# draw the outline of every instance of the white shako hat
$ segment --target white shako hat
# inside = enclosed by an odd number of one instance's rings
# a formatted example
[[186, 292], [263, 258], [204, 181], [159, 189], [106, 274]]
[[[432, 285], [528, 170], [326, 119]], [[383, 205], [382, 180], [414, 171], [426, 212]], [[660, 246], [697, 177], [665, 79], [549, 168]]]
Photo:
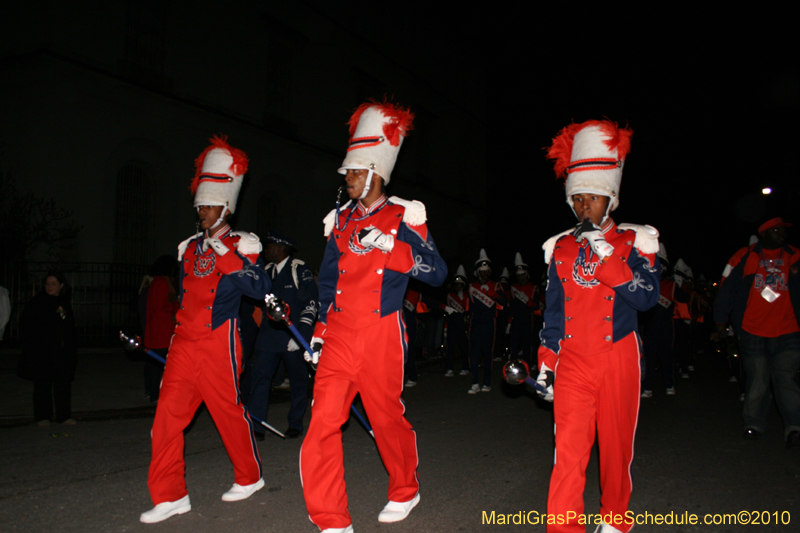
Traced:
[[500, 279], [501, 281], [505, 279], [507, 281], [509, 278], [509, 272], [507, 267], [504, 267], [502, 273], [501, 271]]
[[206, 148], [195, 161], [196, 173], [191, 185], [191, 191], [194, 196], [194, 206], [225, 206], [230, 213], [235, 213], [238, 195], [242, 185], [244, 175], [247, 171], [249, 162], [246, 154], [242, 151], [229, 145], [226, 136], [215, 136], [210, 140], [211, 145]]
[[522, 272], [528, 272], [528, 266], [522, 259], [521, 255], [518, 251], [516, 254], [514, 263], [515, 267], [515, 273], [518, 274]]
[[688, 266], [682, 258], [679, 258], [676, 263], [673, 269], [675, 273], [677, 273], [688, 279], [693, 279], [693, 273], [692, 269]]
[[384, 185], [388, 185], [404, 137], [413, 129], [414, 115], [408, 110], [389, 102], [379, 103], [372, 100], [358, 107], [349, 120], [350, 141], [344, 161], [338, 170], [339, 174], [346, 174], [348, 169], [368, 169], [382, 177]]
[[463, 285], [467, 285], [468, 280], [467, 279], [465, 270], [463, 266], [464, 265], [459, 265], [454, 279], [454, 282], [459, 282], [465, 284]]
[[630, 150], [631, 139], [633, 132], [627, 128], [619, 128], [617, 124], [607, 120], [600, 121], [591, 120], [580, 124], [572, 124], [562, 129], [554, 139], [547, 152], [547, 158], [554, 160], [555, 172], [558, 178], [566, 178], [565, 188], [567, 204], [572, 208], [571, 197], [575, 194], [586, 193], [610, 197], [608, 213], [619, 206], [619, 192], [624, 161]]
[[483, 270], [487, 270], [491, 271], [491, 261], [486, 254], [485, 249], [481, 249], [479, 255], [479, 259], [475, 263], [475, 273]]

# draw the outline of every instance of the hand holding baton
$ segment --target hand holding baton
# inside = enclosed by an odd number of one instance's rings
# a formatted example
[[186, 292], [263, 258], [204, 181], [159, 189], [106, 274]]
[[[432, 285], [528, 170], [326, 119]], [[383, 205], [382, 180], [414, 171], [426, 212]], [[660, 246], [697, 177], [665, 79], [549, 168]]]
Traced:
[[541, 397], [545, 398], [552, 392], [530, 376], [530, 369], [528, 363], [523, 360], [519, 359], [507, 362], [503, 368], [503, 377], [510, 385], [517, 385], [525, 383], [533, 387]]
[[[144, 347], [141, 343], [141, 339], [138, 335], [130, 337], [120, 331], [120, 338], [123, 343], [126, 350], [132, 352], [138, 350], [144, 351], [149, 356], [165, 365], [167, 360], [151, 350]], [[285, 439], [285, 435], [273, 427], [248, 412], [250, 418], [281, 437]]]
[[[286, 325], [300, 344], [309, 354], [313, 354], [314, 351], [305, 339], [299, 332], [290, 319], [290, 308], [286, 302], [272, 294], [268, 294], [265, 298], [266, 310], [268, 317], [272, 320]], [[355, 406], [351, 404], [351, 411], [374, 439], [374, 433], [368, 422], [364, 419]], [[315, 371], [317, 369], [312, 365]]]

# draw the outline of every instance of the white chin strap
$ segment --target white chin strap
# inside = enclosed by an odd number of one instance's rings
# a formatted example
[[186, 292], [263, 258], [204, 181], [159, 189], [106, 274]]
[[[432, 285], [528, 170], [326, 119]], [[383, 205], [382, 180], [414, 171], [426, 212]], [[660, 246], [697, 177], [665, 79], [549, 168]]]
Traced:
[[372, 178], [374, 173], [374, 169], [366, 169], [368, 170], [368, 174], [366, 179], [366, 183], [364, 189], [362, 193], [359, 197], [358, 199], [360, 200], [365, 198], [369, 192], [370, 190]]
[[226, 211], [228, 210], [227, 206], [223, 206], [223, 209], [218, 219], [208, 230], [212, 230], [219, 226], [224, 220]]
[[[228, 208], [227, 206], [228, 205], [224, 206], [219, 218], [218, 219], [209, 229], [209, 231], [214, 229], [220, 225], [224, 220], [226, 212]], [[200, 207], [196, 205], [197, 212], [199, 213]]]

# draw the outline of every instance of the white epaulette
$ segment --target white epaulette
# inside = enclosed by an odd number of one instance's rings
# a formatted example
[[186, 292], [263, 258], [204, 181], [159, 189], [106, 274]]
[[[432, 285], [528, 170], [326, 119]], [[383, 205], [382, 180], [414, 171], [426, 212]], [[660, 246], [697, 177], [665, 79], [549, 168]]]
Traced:
[[549, 239], [541, 246], [544, 251], [544, 257], [545, 263], [549, 265], [550, 260], [553, 254], [556, 241], [563, 236], [570, 234], [576, 230], [573, 228], [562, 232], [554, 236]]
[[[336, 209], [332, 209], [323, 219], [324, 229], [324, 235], [327, 239], [333, 229], [336, 222]], [[339, 207], [340, 213], [352, 205], [355, 206], [355, 200], [349, 200], [343, 205]]]
[[409, 201], [392, 195], [389, 199], [389, 201], [397, 205], [403, 206], [405, 209], [403, 221], [410, 226], [418, 226], [423, 224], [427, 221], [425, 205], [421, 202], [416, 200]]
[[[299, 278], [297, 270], [300, 265], [306, 265], [304, 261], [299, 259], [293, 258], [289, 266], [291, 268], [291, 272], [294, 284], [296, 289], [299, 289]], [[270, 262], [264, 267], [266, 271], [271, 267], [275, 268], [275, 263]]]
[[619, 224], [618, 228], [622, 230], [632, 230], [637, 234], [634, 243], [634, 247], [640, 251], [647, 254], [656, 254], [659, 250], [659, 243], [658, 241], [659, 233], [657, 229], [648, 225], [624, 224]]
[[253, 233], [242, 231], [234, 231], [230, 233], [241, 238], [236, 245], [239, 252], [243, 255], [248, 255], [259, 254], [263, 248], [259, 237]]
[[299, 288], [298, 266], [305, 265], [305, 262], [299, 259], [293, 258], [291, 263], [292, 269], [291, 274], [292, 272], [292, 276], [295, 286], [298, 290]]
[[324, 229], [324, 236], [327, 238], [330, 234], [333, 228], [335, 223], [336, 213], [336, 209], [332, 209], [323, 219]]
[[201, 236], [203, 233], [196, 233], [196, 234], [188, 238], [180, 243], [178, 247], [178, 262], [182, 261], [184, 255], [189, 243], [193, 240]]

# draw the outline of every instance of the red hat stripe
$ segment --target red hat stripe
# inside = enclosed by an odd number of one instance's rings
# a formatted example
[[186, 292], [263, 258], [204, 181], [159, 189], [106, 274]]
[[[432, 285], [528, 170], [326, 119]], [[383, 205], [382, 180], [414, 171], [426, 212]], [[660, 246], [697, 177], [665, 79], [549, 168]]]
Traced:
[[227, 136], [223, 135], [216, 135], [210, 139], [211, 145], [206, 148], [195, 161], [196, 173], [191, 185], [191, 194], [196, 194], [197, 188], [200, 182], [202, 170], [207, 154], [215, 148], [220, 148], [226, 150], [231, 155], [233, 162], [229, 169], [232, 175], [245, 175], [248, 169], [249, 161], [244, 151], [230, 146], [227, 142]]
[[380, 103], [372, 99], [360, 105], [353, 114], [348, 122], [350, 127], [349, 131], [351, 136], [353, 135], [364, 111], [374, 105], [388, 121], [384, 124], [383, 129], [386, 138], [392, 146], [398, 146], [400, 141], [401, 136], [405, 137], [413, 128], [413, 124], [414, 114], [402, 107], [386, 101]]
[[562, 178], [568, 174], [572, 165], [570, 162], [575, 134], [585, 128], [591, 126], [599, 126], [601, 130], [608, 138], [602, 142], [611, 150], [616, 150], [618, 160], [624, 160], [629, 152], [633, 131], [628, 128], [621, 128], [615, 123], [608, 120], [591, 120], [580, 124], [571, 124], [562, 129], [554, 139], [552, 144], [547, 150], [547, 158], [554, 161], [554, 169], [557, 177]]
[[348, 152], [355, 149], [369, 147], [378, 145], [386, 139], [383, 137], [362, 137], [358, 138], [352, 139], [349, 147]]
[[590, 159], [578, 160], [569, 165], [566, 172], [570, 173], [591, 170], [607, 170], [612, 168], [621, 167], [621, 161], [611, 158], [594, 158]]

